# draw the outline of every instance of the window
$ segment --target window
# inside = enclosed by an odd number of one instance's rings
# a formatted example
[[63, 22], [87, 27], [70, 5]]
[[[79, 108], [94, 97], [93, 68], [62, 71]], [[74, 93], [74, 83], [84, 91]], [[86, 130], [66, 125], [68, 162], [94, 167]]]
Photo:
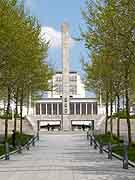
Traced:
[[71, 75], [70, 77], [70, 81], [77, 81], [77, 76], [75, 75]]
[[36, 104], [36, 115], [40, 115], [40, 104], [38, 104], [40, 103]]
[[42, 104], [41, 106], [42, 110], [42, 114], [46, 114], [46, 104]]
[[70, 114], [73, 115], [74, 113], [74, 103], [70, 103]]
[[47, 114], [50, 115], [51, 115], [51, 109], [52, 111], [51, 107], [51, 104], [47, 104]]
[[70, 91], [71, 95], [76, 95], [77, 93], [77, 86], [75, 85], [70, 85]]
[[80, 103], [76, 103], [76, 114], [80, 114]]
[[93, 114], [97, 114], [97, 103], [93, 103]]
[[82, 103], [82, 114], [85, 115], [86, 113], [86, 103]]
[[56, 81], [62, 81], [62, 76], [56, 76]]
[[62, 84], [56, 84], [55, 86], [55, 90], [56, 94], [62, 94]]
[[59, 115], [63, 114], [62, 113], [62, 103], [59, 103]]
[[57, 104], [55, 104], [57, 103], [53, 104], [53, 114], [56, 115], [57, 115]]
[[87, 114], [91, 114], [91, 107], [92, 107], [90, 102], [89, 104], [88, 102], [87, 107]]

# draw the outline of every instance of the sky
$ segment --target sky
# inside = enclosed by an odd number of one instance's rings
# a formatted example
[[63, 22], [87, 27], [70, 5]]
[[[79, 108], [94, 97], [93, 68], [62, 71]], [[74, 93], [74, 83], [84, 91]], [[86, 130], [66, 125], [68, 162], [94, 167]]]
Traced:
[[[50, 46], [48, 54], [48, 62], [56, 71], [60, 71], [62, 63], [61, 62], [61, 32], [60, 34], [61, 29], [61, 25], [63, 22], [67, 22], [69, 24], [70, 28], [71, 41], [70, 56], [70, 70], [73, 71], [77, 71], [81, 76], [82, 81], [84, 78], [84, 74], [82, 66], [80, 61], [81, 61], [82, 56], [83, 57], [85, 61], [89, 61], [86, 48], [84, 46], [83, 42], [78, 42], [72, 39], [81, 37], [80, 36], [80, 27], [85, 30], [86, 26], [81, 13], [81, 9], [85, 9], [85, 0], [23, 0], [25, 1], [26, 9], [31, 14], [37, 17], [42, 27], [42, 34], [46, 39], [50, 41]], [[94, 96], [96, 95], [92, 92], [86, 92], [86, 96]]]
[[[33, 15], [37, 17], [38, 18], [40, 23], [41, 23], [43, 36], [48, 40], [50, 40], [50, 46], [48, 56], [48, 62], [55, 68], [53, 69], [61, 70], [61, 32], [60, 34], [61, 25], [63, 22], [67, 22], [69, 24], [71, 37], [79, 38], [80, 32], [79, 27], [84, 28], [85, 28], [85, 26], [81, 13], [81, 8], [85, 8], [85, 1], [81, 0], [25, 0], [26, 9]], [[71, 42], [70, 57], [70, 69], [76, 71], [80, 72], [82, 76], [82, 67], [80, 61], [81, 57], [84, 57], [87, 61], [87, 52], [82, 42], [77, 42], [72, 40]]]

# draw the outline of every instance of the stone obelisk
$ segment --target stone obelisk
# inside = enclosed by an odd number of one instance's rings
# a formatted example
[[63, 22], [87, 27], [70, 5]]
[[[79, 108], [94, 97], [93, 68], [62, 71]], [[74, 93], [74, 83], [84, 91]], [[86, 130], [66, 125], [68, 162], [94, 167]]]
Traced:
[[63, 130], [69, 130], [71, 129], [71, 125], [69, 117], [69, 99], [70, 101], [69, 96], [69, 58], [70, 60], [69, 56], [70, 52], [69, 54], [70, 48], [70, 42], [69, 27], [67, 23], [63, 23], [61, 28], [62, 34], [62, 70], [63, 76], [62, 85], [63, 89], [62, 98], [62, 105], [63, 103], [62, 108], [63, 106], [62, 113], [62, 126]]

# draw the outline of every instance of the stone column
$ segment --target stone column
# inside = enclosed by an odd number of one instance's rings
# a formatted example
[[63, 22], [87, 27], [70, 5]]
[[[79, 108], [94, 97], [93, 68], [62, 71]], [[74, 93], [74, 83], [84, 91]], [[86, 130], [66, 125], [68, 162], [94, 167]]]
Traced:
[[51, 103], [51, 114], [53, 117], [53, 103]]
[[46, 105], [46, 116], [47, 114], [47, 103]]
[[67, 23], [63, 23], [61, 28], [62, 34], [62, 66], [63, 72], [62, 85], [63, 89], [62, 96], [62, 105], [63, 109], [62, 116], [62, 126], [63, 130], [70, 130], [71, 128], [71, 124], [69, 118], [69, 54], [70, 40], [69, 31], [69, 27]]
[[80, 115], [82, 115], [82, 104], [80, 102]]
[[42, 106], [40, 102], [40, 115], [42, 115]]
[[59, 103], [57, 103], [57, 115], [59, 115]]
[[93, 103], [91, 103], [91, 114], [93, 115], [94, 114], [93, 107]]
[[86, 116], [88, 114], [87, 111], [87, 106], [88, 104], [86, 102]]
[[76, 116], [76, 103], [74, 103], [74, 113]]

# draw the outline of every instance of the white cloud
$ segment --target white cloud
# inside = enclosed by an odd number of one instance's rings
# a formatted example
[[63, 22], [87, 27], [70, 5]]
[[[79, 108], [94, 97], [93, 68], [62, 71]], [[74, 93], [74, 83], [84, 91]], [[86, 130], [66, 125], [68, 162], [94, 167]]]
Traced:
[[[61, 48], [61, 32], [57, 31], [51, 27], [42, 27], [42, 33], [41, 34], [42, 38], [47, 39], [45, 40], [50, 41], [50, 47], [53, 48]], [[70, 39], [70, 46], [73, 46], [74, 42], [74, 41], [71, 37]]]

